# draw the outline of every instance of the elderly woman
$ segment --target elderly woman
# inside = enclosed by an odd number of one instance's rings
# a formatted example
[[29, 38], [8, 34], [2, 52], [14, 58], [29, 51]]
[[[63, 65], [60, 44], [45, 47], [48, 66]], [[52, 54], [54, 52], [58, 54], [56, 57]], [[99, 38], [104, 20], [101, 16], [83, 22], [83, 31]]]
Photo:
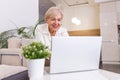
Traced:
[[51, 48], [51, 36], [60, 36], [58, 37], [63, 36], [69, 36], [66, 29], [61, 26], [62, 24], [63, 14], [60, 8], [56, 7], [53, 7], [49, 8], [45, 14], [45, 19], [46, 23], [44, 24], [42, 24], [38, 25], [35, 31], [35, 37], [37, 40], [42, 42], [49, 47], [50, 50]]

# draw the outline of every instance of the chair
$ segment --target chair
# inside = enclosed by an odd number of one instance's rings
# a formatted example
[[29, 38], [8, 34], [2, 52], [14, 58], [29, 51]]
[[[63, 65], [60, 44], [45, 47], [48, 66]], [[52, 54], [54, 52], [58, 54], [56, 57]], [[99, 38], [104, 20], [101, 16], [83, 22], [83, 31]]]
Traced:
[[26, 61], [22, 55], [21, 52], [22, 54], [21, 43], [21, 39], [15, 38], [12, 38], [8, 39], [8, 48], [1, 48], [0, 51], [0, 80], [29, 80], [28, 76], [27, 67], [25, 67], [26, 65]]
[[[4, 48], [4, 49], [0, 49], [0, 64], [4, 63], [5, 62], [5, 60], [3, 60], [3, 57], [6, 56], [6, 58], [7, 60], [6, 60], [9, 65], [10, 64], [9, 61], [11, 61], [11, 59], [8, 56], [11, 56], [13, 59], [15, 56], [18, 56], [19, 57], [19, 60], [17, 62], [19, 62], [20, 65], [23, 66], [23, 57], [21, 53], [22, 53], [22, 50], [18, 48], [14, 49], [13, 48], [10, 48], [10, 49], [8, 48], [8, 49], [6, 49]], [[8, 57], [8, 58], [7, 57]], [[5, 58], [4, 58], [5, 59]], [[9, 60], [10, 59], [10, 60]], [[14, 62], [14, 61], [13, 62]], [[15, 62], [16, 62], [16, 61]]]
[[1, 54], [0, 59], [1, 60], [0, 63], [5, 64], [11, 65], [15, 65], [20, 66], [18, 65], [27, 66], [26, 60], [22, 55], [22, 47], [27, 45], [33, 41], [33, 39], [20, 39], [16, 37], [11, 37], [13, 38], [9, 38], [8, 41], [8, 48], [1, 48], [0, 51], [0, 56]]

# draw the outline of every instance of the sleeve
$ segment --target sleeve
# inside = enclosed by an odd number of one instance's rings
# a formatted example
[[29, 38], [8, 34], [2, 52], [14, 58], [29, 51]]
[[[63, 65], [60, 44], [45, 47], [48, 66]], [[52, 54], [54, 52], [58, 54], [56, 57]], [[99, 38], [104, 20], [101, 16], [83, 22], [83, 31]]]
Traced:
[[35, 40], [40, 41], [41, 41], [42, 43], [43, 39], [42, 33], [39, 27], [41, 26], [38, 25], [35, 31]]

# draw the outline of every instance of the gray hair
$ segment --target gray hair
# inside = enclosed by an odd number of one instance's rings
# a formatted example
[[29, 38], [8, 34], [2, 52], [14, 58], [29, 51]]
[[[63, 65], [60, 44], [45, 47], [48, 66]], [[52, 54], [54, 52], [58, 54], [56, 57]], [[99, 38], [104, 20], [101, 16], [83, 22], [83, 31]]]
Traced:
[[52, 7], [50, 8], [46, 11], [44, 19], [47, 20], [51, 15], [55, 15], [59, 13], [60, 13], [62, 18], [63, 18], [63, 14], [62, 10], [58, 7]]

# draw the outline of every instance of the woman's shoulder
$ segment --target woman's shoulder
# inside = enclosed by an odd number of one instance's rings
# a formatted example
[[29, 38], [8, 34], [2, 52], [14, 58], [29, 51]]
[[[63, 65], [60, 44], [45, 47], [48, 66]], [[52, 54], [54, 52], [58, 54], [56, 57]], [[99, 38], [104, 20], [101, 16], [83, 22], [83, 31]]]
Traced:
[[37, 25], [37, 28], [42, 28], [48, 25], [45, 23], [43, 24], [41, 24]]
[[68, 30], [64, 27], [62, 27], [61, 26], [60, 31], [66, 31]]
[[58, 32], [59, 34], [60, 32], [61, 36], [69, 36], [67, 29], [65, 27], [61, 27]]
[[39, 24], [36, 28], [36, 30], [43, 30], [47, 28], [47, 24]]

